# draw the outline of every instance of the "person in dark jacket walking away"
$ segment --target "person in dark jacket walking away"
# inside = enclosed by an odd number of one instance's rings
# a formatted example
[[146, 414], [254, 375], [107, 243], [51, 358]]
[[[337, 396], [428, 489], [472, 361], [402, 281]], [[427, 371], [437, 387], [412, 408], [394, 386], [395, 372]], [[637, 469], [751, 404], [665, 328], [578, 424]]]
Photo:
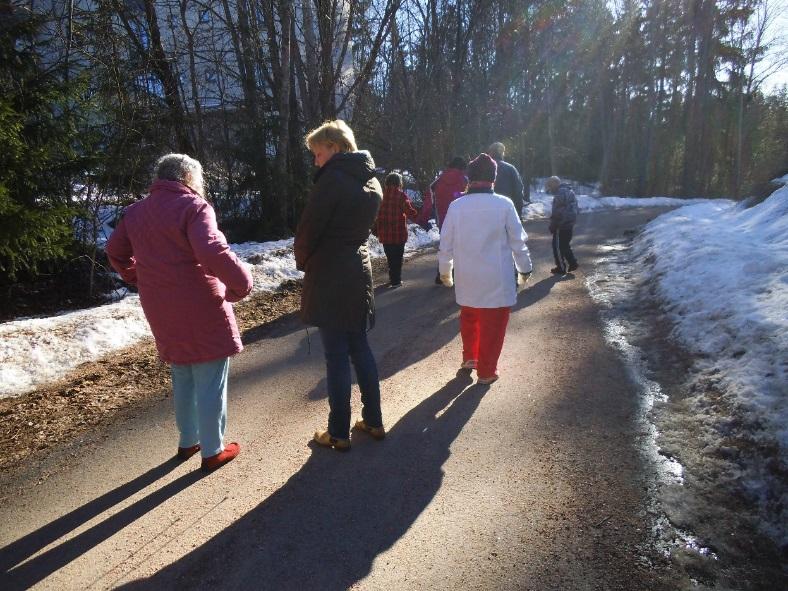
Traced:
[[382, 203], [374, 227], [374, 231], [382, 245], [388, 262], [390, 286], [396, 288], [402, 286], [401, 273], [405, 245], [408, 235], [407, 218], [414, 220], [418, 217], [418, 213], [407, 196], [402, 190], [403, 182], [402, 176], [397, 173], [390, 173], [386, 179]]
[[505, 152], [505, 145], [499, 142], [494, 142], [488, 149], [488, 154], [496, 161], [497, 167], [497, 176], [495, 184], [495, 193], [511, 198], [518, 216], [522, 219], [522, 211], [524, 202], [530, 202], [530, 193], [527, 185], [524, 185], [520, 174], [516, 167], [504, 160]]
[[374, 325], [374, 300], [371, 266], [367, 242], [382, 199], [382, 188], [374, 175], [375, 163], [367, 151], [357, 151], [353, 132], [343, 120], [325, 122], [304, 138], [318, 168], [308, 202], [299, 222], [294, 243], [297, 269], [304, 271], [302, 291], [301, 316], [304, 323], [318, 327], [325, 352], [329, 406], [328, 429], [315, 432], [314, 442], [342, 451], [350, 448], [351, 388], [350, 361], [355, 368], [363, 404], [362, 419], [356, 422], [354, 429], [366, 432], [378, 440], [386, 437], [381, 415], [379, 377], [375, 360], [367, 340], [366, 329]]
[[156, 165], [156, 177], [146, 198], [128, 207], [107, 243], [106, 253], [111, 264], [127, 283], [137, 285], [141, 304], [152, 331], [160, 358], [170, 364], [176, 423], [180, 434], [177, 456], [182, 461], [201, 451], [203, 471], [213, 471], [239, 455], [240, 447], [236, 442], [223, 445], [226, 423], [229, 358], [243, 349], [231, 302], [238, 302], [250, 293], [253, 279], [249, 270], [230, 249], [216, 222], [214, 210], [204, 198], [202, 166], [199, 162], [184, 154], [169, 154], [159, 159]]
[[573, 234], [573, 229], [577, 219], [578, 207], [576, 196], [570, 185], [562, 182], [558, 176], [551, 176], [545, 183], [546, 191], [553, 195], [552, 210], [549, 229], [552, 235], [552, 245], [556, 266], [551, 269], [551, 273], [562, 275], [577, 269], [579, 265], [570, 246]]

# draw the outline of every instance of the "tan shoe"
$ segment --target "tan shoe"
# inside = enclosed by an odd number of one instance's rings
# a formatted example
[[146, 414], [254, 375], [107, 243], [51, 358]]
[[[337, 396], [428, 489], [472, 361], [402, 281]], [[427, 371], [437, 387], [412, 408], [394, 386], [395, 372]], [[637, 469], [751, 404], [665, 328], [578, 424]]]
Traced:
[[377, 427], [372, 427], [366, 424], [366, 422], [362, 419], [356, 422], [353, 429], [363, 431], [367, 433], [375, 439], [380, 440], [384, 439], [386, 435], [385, 429], [383, 426]]
[[331, 447], [339, 451], [348, 451], [350, 448], [350, 443], [349, 439], [334, 438], [328, 431], [316, 431], [313, 438], [315, 442], [323, 446]]

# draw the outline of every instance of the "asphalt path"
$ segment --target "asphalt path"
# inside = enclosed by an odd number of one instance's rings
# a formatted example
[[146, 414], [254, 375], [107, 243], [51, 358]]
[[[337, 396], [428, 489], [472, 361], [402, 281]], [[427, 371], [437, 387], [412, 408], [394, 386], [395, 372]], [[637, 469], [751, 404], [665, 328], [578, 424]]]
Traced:
[[[0, 516], [0, 588], [95, 589], [109, 588], [250, 589], [675, 589], [683, 586], [650, 545], [652, 521], [647, 494], [650, 469], [639, 450], [644, 436], [637, 422], [639, 388], [631, 381], [622, 360], [604, 340], [598, 313], [584, 283], [597, 243], [623, 234], [657, 215], [654, 210], [629, 210], [581, 215], [574, 243], [582, 269], [565, 279], [549, 275], [552, 259], [546, 221], [526, 225], [535, 271], [512, 313], [500, 364], [501, 379], [490, 387], [475, 384], [475, 376], [457, 372], [461, 359], [458, 313], [452, 290], [434, 284], [436, 257], [432, 251], [405, 262], [402, 289], [377, 288], [378, 323], [369, 336], [379, 365], [387, 438], [381, 442], [355, 434], [349, 454], [309, 445], [311, 434], [326, 423], [325, 371], [319, 337], [291, 315], [247, 335], [246, 350], [231, 361], [228, 440], [241, 443], [241, 456], [223, 468], [204, 477], [196, 457], [182, 464], [172, 459], [177, 440], [170, 401], [165, 401], [106, 431], [91, 445], [77, 443], [61, 452], [47, 479], [14, 483], [22, 493], [6, 495]], [[359, 416], [358, 393], [354, 385], [354, 417]]]

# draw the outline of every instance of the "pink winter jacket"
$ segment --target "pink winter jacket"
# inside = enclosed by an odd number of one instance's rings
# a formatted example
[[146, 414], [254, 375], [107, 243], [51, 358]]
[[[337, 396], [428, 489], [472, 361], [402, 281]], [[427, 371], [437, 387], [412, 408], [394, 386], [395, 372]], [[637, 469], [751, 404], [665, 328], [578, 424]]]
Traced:
[[252, 286], [251, 274], [230, 249], [223, 234], [218, 230], [214, 210], [206, 201], [183, 184], [174, 181], [156, 180], [152, 185], [148, 197], [128, 207], [106, 245], [106, 252], [111, 264], [127, 283], [137, 284], [143, 310], [150, 325], [161, 359], [167, 363], [192, 364], [215, 360], [241, 352], [242, 346], [231, 303], [240, 300], [250, 293]]

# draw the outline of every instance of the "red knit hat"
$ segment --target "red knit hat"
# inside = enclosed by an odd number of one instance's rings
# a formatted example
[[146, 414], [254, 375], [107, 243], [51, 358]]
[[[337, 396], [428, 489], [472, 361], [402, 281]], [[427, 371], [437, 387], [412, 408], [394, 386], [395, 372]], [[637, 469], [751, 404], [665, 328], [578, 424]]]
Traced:
[[494, 182], [497, 174], [497, 163], [488, 154], [482, 153], [469, 163], [466, 170], [469, 181], [477, 181]]

